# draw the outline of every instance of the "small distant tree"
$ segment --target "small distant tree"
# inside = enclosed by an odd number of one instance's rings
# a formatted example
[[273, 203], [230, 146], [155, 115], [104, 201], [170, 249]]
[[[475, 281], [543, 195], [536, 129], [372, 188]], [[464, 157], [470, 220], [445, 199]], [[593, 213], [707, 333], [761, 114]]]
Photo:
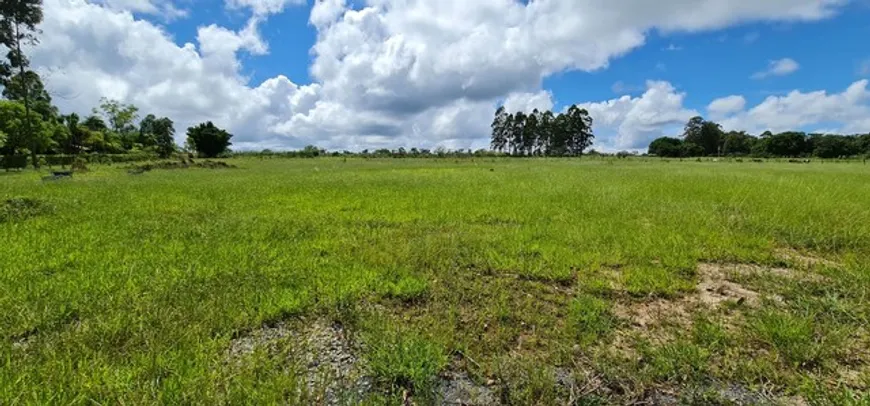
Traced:
[[228, 151], [228, 148], [231, 144], [230, 140], [233, 136], [226, 131], [219, 128], [209, 121], [209, 122], [197, 125], [196, 127], [190, 127], [187, 131], [187, 144], [201, 156], [212, 158]]

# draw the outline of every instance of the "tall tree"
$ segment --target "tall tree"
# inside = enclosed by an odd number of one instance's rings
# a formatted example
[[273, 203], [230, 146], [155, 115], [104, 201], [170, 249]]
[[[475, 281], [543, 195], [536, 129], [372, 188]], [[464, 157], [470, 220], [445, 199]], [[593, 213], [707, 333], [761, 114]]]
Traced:
[[578, 108], [576, 105], [572, 105], [567, 112], [567, 123], [568, 127], [567, 149], [569, 154], [575, 156], [582, 156], [584, 150], [592, 145], [594, 137], [592, 130], [593, 119], [589, 114], [587, 110]]
[[493, 121], [491, 125], [491, 148], [496, 151], [502, 151], [505, 147], [507, 140], [506, 136], [507, 132], [507, 116], [504, 106], [500, 106], [497, 110]]
[[538, 121], [540, 114], [536, 108], [531, 115], [527, 115], [525, 125], [523, 128], [521, 139], [522, 139], [521, 150], [523, 155], [532, 155], [537, 140], [539, 128]]
[[39, 131], [31, 122], [30, 105], [26, 69], [30, 62], [22, 50], [22, 45], [34, 45], [38, 43], [37, 35], [40, 31], [36, 28], [43, 21], [42, 0], [0, 0], [0, 44], [8, 48], [7, 61], [0, 62], [0, 82], [4, 87], [15, 86], [10, 82], [15, 69], [23, 83], [19, 84], [23, 92], [24, 113], [22, 117], [24, 121], [24, 131], [30, 139], [30, 149], [33, 167], [38, 167], [37, 152], [41, 138]]
[[155, 134], [155, 123], [157, 120], [156, 116], [152, 114], [148, 114], [145, 118], [142, 119], [139, 125], [139, 136], [137, 142], [143, 146], [147, 147], [156, 145]]
[[750, 135], [743, 131], [731, 131], [725, 134], [724, 134], [721, 153], [727, 155], [737, 155], [735, 156], [748, 155], [751, 153], [753, 145], [756, 139]]
[[176, 146], [174, 140], [175, 129], [173, 121], [167, 117], [163, 117], [154, 121], [152, 128], [154, 136], [154, 144], [156, 147], [157, 154], [162, 158], [166, 158], [176, 151]]
[[62, 117], [62, 121], [66, 127], [68, 132], [68, 137], [66, 145], [63, 146], [64, 152], [68, 154], [78, 154], [80, 151], [88, 135], [87, 130], [80, 122], [80, 118], [77, 113], [72, 113]]
[[125, 104], [115, 100], [102, 97], [99, 108], [92, 111], [94, 115], [101, 114], [108, 124], [111, 131], [106, 137], [111, 144], [119, 143], [122, 148], [127, 150], [132, 149], [139, 137], [139, 133], [134, 123], [138, 118], [138, 107], [131, 104]]
[[527, 117], [525, 113], [521, 112], [518, 112], [513, 115], [510, 142], [512, 155], [517, 155], [522, 152], [523, 136]]
[[37, 73], [31, 70], [27, 70], [23, 74], [17, 73], [10, 77], [4, 84], [4, 88], [2, 94], [4, 98], [29, 104], [32, 110], [41, 115], [44, 121], [51, 121], [56, 119], [58, 115], [58, 111], [56, 107], [52, 105], [52, 99]]
[[230, 141], [232, 135], [226, 131], [219, 128], [210, 121], [187, 129], [187, 144], [199, 154], [205, 157], [213, 158], [227, 151], [229, 146], [232, 145]]
[[723, 139], [723, 132], [720, 125], [714, 122], [705, 120], [703, 117], [697, 116], [690, 119], [685, 126], [683, 137], [685, 142], [694, 144], [703, 148], [706, 155], [718, 155], [721, 151], [721, 143]]

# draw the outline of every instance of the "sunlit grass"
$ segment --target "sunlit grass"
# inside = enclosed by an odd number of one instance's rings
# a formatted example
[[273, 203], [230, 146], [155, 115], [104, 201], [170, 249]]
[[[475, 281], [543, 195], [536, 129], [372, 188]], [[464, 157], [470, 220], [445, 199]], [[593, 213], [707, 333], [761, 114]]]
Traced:
[[[40, 204], [6, 208], [0, 226], [0, 404], [130, 404], [237, 403], [308, 402], [298, 389], [300, 373], [273, 357], [231, 368], [225, 361], [231, 339], [264, 325], [303, 315], [324, 315], [346, 323], [371, 343], [362, 358], [370, 362], [378, 384], [372, 402], [389, 402], [406, 391], [432, 391], [439, 373], [457, 366], [504, 384], [503, 396], [519, 403], [553, 401], [561, 392], [548, 388], [556, 379], [535, 374], [580, 363], [618, 378], [639, 392], [654, 385], [723, 380], [747, 385], [774, 384], [778, 392], [840, 397], [844, 388], [833, 385], [806, 390], [805, 379], [839, 379], [831, 364], [853, 362], [851, 351], [827, 348], [861, 339], [867, 321], [870, 244], [870, 168], [859, 163], [798, 164], [570, 159], [347, 159], [275, 160], [235, 159], [236, 169], [156, 170], [134, 177], [118, 166], [99, 166], [70, 180], [42, 182], [36, 172], [0, 176], [0, 203], [14, 199]], [[750, 312], [726, 332], [715, 318], [697, 323], [676, 342], [649, 343], [643, 366], [634, 361], [606, 366], [604, 353], [619, 329], [631, 329], [608, 310], [614, 301], [674, 300], [694, 292], [697, 262], [736, 262], [777, 265], [776, 249], [789, 246], [843, 264], [842, 268], [821, 270], [828, 278], [823, 292], [795, 283], [759, 283], [786, 298], [785, 306]], [[865, 394], [868, 387], [850, 383], [850, 393]], [[628, 398], [610, 391], [614, 404]]]

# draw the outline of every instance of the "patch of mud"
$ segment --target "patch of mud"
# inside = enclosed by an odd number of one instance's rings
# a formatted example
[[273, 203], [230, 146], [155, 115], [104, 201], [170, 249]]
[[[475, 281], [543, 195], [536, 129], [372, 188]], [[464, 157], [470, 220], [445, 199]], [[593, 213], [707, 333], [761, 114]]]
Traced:
[[320, 404], [335, 405], [359, 402], [372, 390], [372, 380], [362, 364], [358, 354], [359, 350], [350, 339], [349, 334], [341, 324], [317, 320], [296, 331], [286, 324], [258, 329], [250, 334], [233, 340], [228, 351], [229, 358], [237, 361], [261, 348], [272, 354], [279, 353], [282, 346], [290, 347], [290, 362], [296, 362], [305, 374], [305, 380], [308, 392]]
[[740, 405], [771, 405], [776, 404], [768, 398], [741, 385], [735, 384], [713, 384], [705, 386], [680, 390], [669, 390], [659, 389], [648, 393], [642, 403], [652, 405], [665, 406], [691, 404], [717, 404]]
[[843, 267], [842, 265], [836, 262], [815, 256], [809, 255], [790, 248], [776, 249], [776, 255], [781, 259], [789, 262], [794, 263], [806, 268], [822, 267], [835, 268]]
[[501, 404], [498, 394], [498, 392], [494, 386], [495, 382], [491, 381], [487, 382], [489, 385], [479, 384], [475, 382], [464, 372], [450, 372], [442, 375], [437, 391], [439, 404], [444, 405], [454, 405], [473, 406], [496, 405]]

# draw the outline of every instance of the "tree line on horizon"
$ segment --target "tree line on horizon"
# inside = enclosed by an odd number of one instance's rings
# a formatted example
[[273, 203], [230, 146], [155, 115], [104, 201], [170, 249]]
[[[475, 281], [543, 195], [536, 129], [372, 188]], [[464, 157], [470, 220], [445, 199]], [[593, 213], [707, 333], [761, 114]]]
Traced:
[[592, 127], [594, 121], [586, 110], [573, 105], [564, 112], [557, 115], [548, 110], [543, 112], [536, 109], [529, 114], [522, 112], [508, 113], [503, 105], [498, 108], [491, 126], [491, 149], [498, 152], [504, 152], [514, 156], [581, 156], [586, 149], [592, 145], [594, 138]]
[[777, 133], [766, 131], [758, 136], [754, 136], [744, 131], [724, 131], [718, 123], [696, 116], [688, 121], [680, 137], [660, 137], [651, 142], [647, 154], [662, 157], [671, 157], [738, 156], [798, 158], [812, 157], [823, 158], [841, 158], [870, 155], [870, 133], [850, 135], [811, 133], [792, 131]]
[[[39, 167], [38, 155], [76, 155], [84, 153], [121, 154], [144, 152], [166, 158], [180, 149], [174, 142], [174, 122], [169, 118], [149, 114], [140, 120], [136, 106], [105, 98], [101, 99], [99, 106], [84, 118], [75, 113], [61, 114], [55, 106], [38, 73], [29, 68], [30, 62], [21, 48], [38, 44], [39, 25], [43, 19], [42, 0], [0, 0], [0, 44], [8, 50], [5, 59], [0, 59], [0, 84], [4, 101], [0, 99], [0, 150], [5, 166], [14, 160], [17, 167], [21, 167], [16, 157], [30, 156], [33, 167]], [[208, 122], [188, 128], [185, 150], [194, 151], [204, 156], [213, 157], [227, 151], [232, 135]]]

